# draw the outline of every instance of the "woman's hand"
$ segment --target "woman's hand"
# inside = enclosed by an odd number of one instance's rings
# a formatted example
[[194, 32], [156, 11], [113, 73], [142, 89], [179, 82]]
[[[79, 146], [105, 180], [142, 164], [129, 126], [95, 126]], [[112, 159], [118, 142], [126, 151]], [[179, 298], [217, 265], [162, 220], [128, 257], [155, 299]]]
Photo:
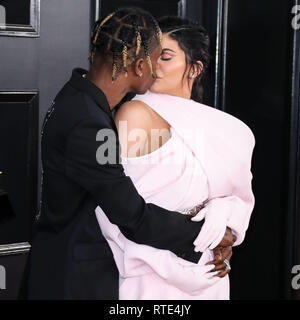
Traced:
[[[197, 237], [194, 242], [196, 252], [203, 252], [207, 249], [213, 249], [217, 247], [223, 238], [226, 233], [227, 221], [230, 214], [230, 208], [222, 198], [215, 198], [210, 200], [204, 208], [195, 216], [191, 220], [196, 222], [200, 221], [205, 218], [205, 221], [198, 236]], [[221, 246], [229, 246], [229, 244]]]

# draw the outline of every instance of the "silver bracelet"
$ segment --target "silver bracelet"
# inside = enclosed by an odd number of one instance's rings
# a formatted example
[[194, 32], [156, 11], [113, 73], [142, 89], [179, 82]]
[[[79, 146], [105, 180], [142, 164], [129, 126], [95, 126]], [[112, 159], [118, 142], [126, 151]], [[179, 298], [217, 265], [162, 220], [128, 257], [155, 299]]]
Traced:
[[206, 199], [206, 200], [201, 203], [201, 204], [191, 208], [186, 209], [179, 211], [181, 214], [196, 216], [199, 211], [204, 208], [207, 203], [209, 200], [210, 199]]

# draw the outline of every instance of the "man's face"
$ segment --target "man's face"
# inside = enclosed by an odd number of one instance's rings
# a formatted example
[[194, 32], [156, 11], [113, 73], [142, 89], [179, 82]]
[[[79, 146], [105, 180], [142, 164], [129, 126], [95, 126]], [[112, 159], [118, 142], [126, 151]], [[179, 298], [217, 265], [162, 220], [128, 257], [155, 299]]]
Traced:
[[[140, 85], [136, 93], [141, 94], [145, 93], [152, 85], [156, 79], [152, 77], [152, 76], [149, 65], [148, 64], [146, 58], [144, 60], [143, 76], [141, 78]], [[150, 55], [150, 57], [152, 65], [152, 69], [155, 75], [155, 72], [158, 60], [160, 58], [161, 52], [161, 48], [159, 44], [152, 52]]]

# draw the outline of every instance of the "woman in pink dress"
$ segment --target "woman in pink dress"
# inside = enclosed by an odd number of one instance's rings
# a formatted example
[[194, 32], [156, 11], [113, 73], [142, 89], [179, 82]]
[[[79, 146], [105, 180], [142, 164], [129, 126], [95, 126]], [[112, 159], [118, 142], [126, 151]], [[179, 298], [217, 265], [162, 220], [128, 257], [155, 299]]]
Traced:
[[162, 54], [157, 63], [156, 80], [148, 92], [143, 95], [137, 95], [133, 100], [123, 104], [116, 114], [115, 120], [118, 128], [122, 151], [122, 161], [126, 174], [130, 176], [140, 194], [145, 200], [163, 207], [185, 213], [192, 208], [202, 202], [204, 207], [193, 220], [198, 221], [205, 218], [205, 222], [195, 243], [200, 249], [202, 256], [197, 264], [185, 261], [169, 251], [135, 243], [125, 238], [116, 225], [111, 224], [100, 207], [96, 207], [96, 214], [100, 227], [112, 250], [120, 275], [119, 299], [229, 299], [229, 276], [217, 277], [215, 272], [211, 274], [212, 266], [206, 264], [214, 259], [213, 250], [220, 242], [228, 226], [238, 238], [234, 245], [239, 245], [244, 239], [254, 205], [254, 198], [251, 186], [251, 159], [255, 141], [251, 130], [240, 120], [224, 112], [202, 104], [202, 92], [201, 79], [209, 63], [208, 44], [208, 36], [202, 27], [193, 21], [172, 17], [167, 17], [160, 20], [163, 35], [162, 40]]

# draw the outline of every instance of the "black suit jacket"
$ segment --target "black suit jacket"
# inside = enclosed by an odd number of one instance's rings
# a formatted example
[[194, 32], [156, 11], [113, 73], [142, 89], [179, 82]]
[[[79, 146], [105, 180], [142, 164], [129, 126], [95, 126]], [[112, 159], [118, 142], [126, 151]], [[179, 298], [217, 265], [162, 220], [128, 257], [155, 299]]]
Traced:
[[[116, 127], [106, 98], [103, 92], [90, 81], [81, 77], [86, 71], [82, 69], [75, 69], [70, 80], [57, 95], [49, 118], [43, 130], [42, 149], [43, 180], [41, 214], [35, 227], [28, 267], [29, 275], [27, 291], [29, 299], [118, 299], [119, 276], [110, 247], [101, 233], [95, 214], [95, 208], [99, 205], [112, 223], [117, 224], [126, 237], [138, 243], [150, 245], [157, 248], [170, 250], [181, 257], [194, 262], [198, 261], [202, 254], [194, 252], [193, 242], [200, 230], [202, 223], [192, 222], [188, 216], [175, 212], [171, 212], [150, 203], [146, 204], [135, 188], [130, 178], [124, 174], [123, 168], [119, 161], [119, 144]], [[98, 164], [96, 157], [98, 149], [106, 141], [97, 141], [96, 137], [99, 129], [108, 129], [115, 134], [116, 140], [113, 146], [115, 152], [117, 163]]]

